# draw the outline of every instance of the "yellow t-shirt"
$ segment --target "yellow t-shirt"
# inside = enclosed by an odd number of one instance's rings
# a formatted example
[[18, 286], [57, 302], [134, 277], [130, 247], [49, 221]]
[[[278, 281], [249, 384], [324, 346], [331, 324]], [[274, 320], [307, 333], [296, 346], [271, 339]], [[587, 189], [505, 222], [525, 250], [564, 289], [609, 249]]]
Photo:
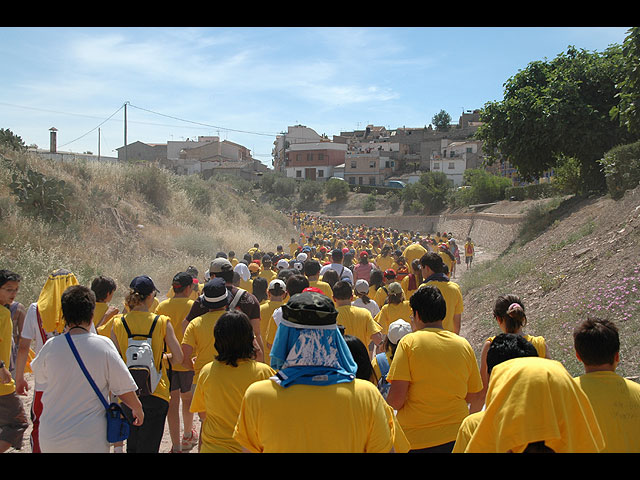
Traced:
[[283, 388], [271, 380], [258, 381], [248, 387], [243, 400], [234, 434], [234, 438], [243, 446], [252, 452], [275, 453], [388, 453], [393, 446], [396, 433], [393, 418], [393, 409], [386, 403], [375, 385], [367, 380], [356, 379], [351, 382], [322, 386], [297, 384]]
[[[149, 332], [156, 314], [151, 312], [136, 311], [132, 311], [123, 316], [132, 334], [146, 334]], [[162, 364], [163, 356], [163, 352], [165, 347], [166, 325], [170, 321], [169, 317], [160, 315], [152, 335], [151, 347], [154, 353], [154, 364], [156, 367]], [[128, 342], [128, 336], [126, 331], [122, 322], [123, 315], [116, 315], [113, 319], [113, 332], [116, 337], [118, 350], [121, 354], [122, 358], [126, 363], [126, 353]], [[162, 367], [162, 375], [159, 383], [153, 395], [163, 399], [168, 402], [170, 397], [169, 392], [169, 382], [166, 369]]]
[[453, 317], [458, 314], [462, 314], [464, 309], [462, 295], [459, 286], [455, 282], [433, 281], [429, 281], [421, 285], [431, 285], [437, 287], [440, 291], [446, 302], [446, 316], [443, 322], [443, 328], [452, 332], [454, 332], [454, 324]]
[[[181, 344], [184, 333], [183, 330], [182, 323], [188, 314], [194, 302], [190, 297], [174, 297], [160, 302], [155, 313], [167, 316], [169, 317], [177, 339]], [[184, 371], [188, 370], [181, 364], [176, 364], [174, 361], [172, 364], [172, 369], [176, 371]]]
[[[4, 306], [0, 304], [0, 360], [4, 361], [6, 367], [8, 370], [10, 363], [13, 326], [10, 310]], [[11, 382], [4, 384], [0, 382], [0, 396], [11, 394], [15, 391], [15, 383], [12, 377]]]
[[333, 300], [333, 292], [331, 286], [326, 282], [320, 281], [322, 280], [315, 280], [313, 281], [309, 280], [309, 286], [318, 288], [323, 291], [323, 293], [331, 299]]
[[399, 342], [387, 377], [390, 382], [397, 380], [410, 382], [406, 400], [403, 406], [397, 413], [397, 417], [413, 449], [426, 448], [454, 441], [459, 427], [463, 420], [469, 413], [466, 399], [467, 393], [482, 391], [482, 382], [475, 354], [467, 340], [445, 329], [433, 328], [426, 328], [406, 335]]
[[268, 282], [270, 282], [277, 277], [277, 273], [270, 269], [264, 269], [262, 270], [261, 270], [258, 276], [265, 278]]
[[605, 441], [605, 449], [600, 453], [640, 453], [640, 384], [625, 378], [612, 371], [600, 371], [587, 373], [573, 379], [586, 394], [593, 408]]
[[371, 298], [377, 303], [380, 308], [384, 305], [386, 300], [388, 296], [388, 291], [386, 286], [382, 286], [384, 287], [379, 287], [376, 291], [373, 297], [369, 297]]
[[412, 310], [408, 300], [404, 300], [398, 304], [386, 303], [381, 309], [374, 319], [381, 327], [384, 334], [387, 335], [389, 326], [392, 322], [402, 318], [405, 322], [410, 322], [410, 318], [412, 314]]
[[400, 283], [405, 295], [405, 299], [410, 299], [413, 294], [420, 286], [419, 280], [417, 278], [415, 281], [416, 284], [414, 289], [410, 289], [410, 274], [409, 274], [402, 279]]
[[200, 453], [218, 453], [241, 452], [241, 446], [233, 438], [233, 434], [241, 404], [245, 392], [249, 385], [257, 381], [267, 379], [276, 373], [273, 369], [264, 363], [251, 360], [240, 360], [237, 368], [215, 360], [204, 366], [200, 372], [190, 408], [191, 413], [205, 412], [206, 416], [202, 425], [201, 436], [202, 443]]
[[272, 322], [272, 318], [273, 312], [283, 304], [283, 301], [266, 300], [268, 301], [260, 306], [260, 331], [263, 336], [263, 343], [265, 351], [264, 354], [265, 363], [268, 363], [270, 348], [268, 348], [267, 343], [270, 337], [275, 338], [275, 332], [272, 337], [269, 330], [272, 324], [274, 329], [276, 328], [275, 322]]
[[[197, 288], [193, 288], [190, 294], [189, 298], [192, 300], [196, 300], [198, 297], [202, 292], [204, 285], [205, 284], [198, 283], [196, 287]], [[175, 297], [175, 293], [172, 286], [170, 288], [166, 295], [168, 299], [174, 298]]]
[[351, 305], [337, 306], [338, 314], [336, 320], [336, 324], [345, 326], [344, 334], [354, 336], [358, 338], [367, 346], [371, 343], [371, 336], [382, 330], [381, 326], [375, 322], [369, 310], [359, 307]]
[[394, 258], [393, 257], [389, 255], [385, 257], [381, 256], [383, 255], [378, 255], [375, 259], [376, 266], [383, 272], [388, 269], [392, 268], [394, 262]]
[[95, 308], [93, 318], [92, 320], [95, 327], [97, 327], [100, 321], [106, 312], [109, 306], [109, 304], [102, 302], [96, 302], [95, 304]]
[[484, 411], [480, 411], [469, 415], [465, 418], [459, 428], [455, 443], [451, 453], [464, 453], [469, 441], [471, 438], [484, 414]]
[[212, 361], [217, 353], [214, 344], [215, 340], [214, 333], [214, 327], [218, 320], [227, 310], [221, 309], [208, 312], [190, 321], [185, 331], [181, 343], [191, 346], [193, 350], [192, 354], [196, 359], [194, 365], [194, 369], [195, 373], [193, 383], [196, 384], [199, 373], [203, 366]]
[[510, 451], [517, 453], [523, 452], [529, 443], [541, 441], [556, 453], [599, 453], [604, 447], [604, 439], [589, 399], [560, 362], [540, 357], [523, 357], [507, 360], [495, 366], [492, 371], [487, 392], [485, 412], [466, 448], [466, 453], [504, 453]]

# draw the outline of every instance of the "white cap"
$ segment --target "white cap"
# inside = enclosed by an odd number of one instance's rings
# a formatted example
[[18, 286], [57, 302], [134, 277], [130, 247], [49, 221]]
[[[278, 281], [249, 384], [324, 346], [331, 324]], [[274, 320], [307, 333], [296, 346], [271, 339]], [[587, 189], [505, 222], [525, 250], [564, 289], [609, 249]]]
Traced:
[[369, 285], [367, 281], [363, 279], [360, 279], [356, 281], [354, 288], [357, 294], [358, 293], [368, 293], [369, 291]]
[[306, 253], [299, 253], [296, 258], [297, 261], [300, 262], [304, 262], [306, 261], [308, 257]]
[[412, 332], [412, 328], [410, 324], [402, 319], [400, 319], [393, 322], [389, 325], [388, 332], [388, 338], [392, 343], [397, 344], [400, 340], [403, 337], [407, 334]]
[[278, 270], [285, 269], [289, 268], [289, 262], [285, 259], [281, 259], [277, 262], [276, 266]]

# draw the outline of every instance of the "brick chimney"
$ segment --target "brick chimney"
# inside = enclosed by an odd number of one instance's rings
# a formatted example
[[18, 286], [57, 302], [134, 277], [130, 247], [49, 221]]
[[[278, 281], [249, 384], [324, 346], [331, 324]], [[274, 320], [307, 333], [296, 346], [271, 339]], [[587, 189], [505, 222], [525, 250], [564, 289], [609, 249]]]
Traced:
[[50, 153], [57, 153], [57, 130], [54, 126], [49, 129], [50, 131]]

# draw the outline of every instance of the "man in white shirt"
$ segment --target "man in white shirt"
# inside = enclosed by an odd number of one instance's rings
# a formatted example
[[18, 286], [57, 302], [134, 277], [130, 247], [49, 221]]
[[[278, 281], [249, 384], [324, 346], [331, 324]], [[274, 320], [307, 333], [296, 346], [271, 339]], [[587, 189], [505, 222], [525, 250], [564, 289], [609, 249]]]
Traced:
[[338, 249], [334, 249], [331, 254], [332, 263], [329, 264], [322, 267], [320, 274], [323, 275], [327, 270], [331, 269], [335, 270], [338, 274], [340, 280], [347, 280], [353, 285], [354, 283], [353, 278], [353, 274], [351, 270], [347, 268], [342, 264], [343, 260], [343, 252]]

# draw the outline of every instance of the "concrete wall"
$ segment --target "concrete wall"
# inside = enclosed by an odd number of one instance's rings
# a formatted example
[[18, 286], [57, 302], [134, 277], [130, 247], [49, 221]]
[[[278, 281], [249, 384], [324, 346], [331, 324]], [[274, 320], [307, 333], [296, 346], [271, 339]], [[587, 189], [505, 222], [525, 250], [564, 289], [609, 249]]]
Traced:
[[345, 224], [364, 225], [371, 227], [378, 227], [382, 226], [407, 231], [420, 232], [420, 234], [443, 232], [451, 233], [458, 242], [463, 241], [467, 236], [471, 236], [475, 243], [496, 252], [505, 250], [518, 233], [519, 228], [524, 216], [519, 214], [468, 213], [434, 216], [336, 216], [330, 217]]

